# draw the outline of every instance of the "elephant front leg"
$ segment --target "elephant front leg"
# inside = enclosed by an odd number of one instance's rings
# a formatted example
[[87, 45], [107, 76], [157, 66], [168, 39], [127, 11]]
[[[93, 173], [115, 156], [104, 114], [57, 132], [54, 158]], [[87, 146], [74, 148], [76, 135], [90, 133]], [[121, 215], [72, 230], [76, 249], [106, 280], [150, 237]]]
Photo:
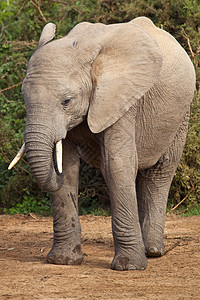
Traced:
[[75, 148], [69, 143], [65, 141], [63, 144], [63, 176], [64, 174], [63, 186], [56, 192], [52, 194], [53, 221], [54, 237], [53, 246], [47, 257], [47, 262], [55, 264], [65, 264], [69, 265], [74, 264], [81, 264], [83, 259], [83, 255], [81, 249], [81, 229], [78, 214], [78, 187], [79, 165], [79, 157], [77, 152]]
[[[135, 189], [133, 188], [134, 182], [126, 179], [127, 183], [128, 184], [118, 189], [115, 185], [115, 191], [110, 192], [112, 211], [112, 226], [115, 249], [115, 254], [114, 258], [112, 262], [111, 268], [117, 270], [144, 270], [147, 265], [147, 259], [145, 255], [145, 250], [138, 220], [138, 216], [136, 204]], [[119, 185], [122, 184], [121, 180], [115, 184]]]
[[101, 137], [102, 159], [102, 172], [106, 181], [111, 201], [112, 221], [112, 226], [115, 249], [115, 254], [111, 268], [117, 270], [141, 270], [146, 268], [147, 264], [147, 259], [145, 255], [145, 251], [138, 216], [138, 212], [135, 187], [135, 182], [137, 171], [137, 157], [134, 134], [135, 136], [133, 120], [121, 118], [118, 122], [104, 132]]

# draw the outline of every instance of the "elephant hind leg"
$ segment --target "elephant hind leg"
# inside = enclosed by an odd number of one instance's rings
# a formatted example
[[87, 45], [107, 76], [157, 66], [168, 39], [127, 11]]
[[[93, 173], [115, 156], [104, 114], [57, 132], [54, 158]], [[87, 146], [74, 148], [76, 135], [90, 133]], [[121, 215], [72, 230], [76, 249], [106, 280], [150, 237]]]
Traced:
[[172, 180], [181, 157], [186, 137], [188, 125], [189, 113], [187, 113], [177, 133], [171, 146], [164, 154], [154, 166], [148, 169], [139, 171], [137, 177], [136, 184], [139, 219], [143, 237], [146, 253], [147, 256], [151, 257], [160, 256], [165, 253], [163, 240], [163, 236], [167, 201], [170, 187]]

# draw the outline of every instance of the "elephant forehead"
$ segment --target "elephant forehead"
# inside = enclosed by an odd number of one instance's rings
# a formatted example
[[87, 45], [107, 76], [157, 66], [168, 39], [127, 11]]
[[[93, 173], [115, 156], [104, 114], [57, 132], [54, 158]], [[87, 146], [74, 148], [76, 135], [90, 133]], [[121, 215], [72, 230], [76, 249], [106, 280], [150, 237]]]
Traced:
[[32, 73], [28, 73], [23, 83], [22, 90], [24, 100], [25, 99], [30, 99], [30, 100], [46, 98], [50, 100], [55, 98], [57, 99], [61, 99], [65, 97], [71, 97], [76, 98], [79, 94], [82, 95], [82, 90], [81, 80], [79, 77], [74, 80], [74, 76], [66, 76], [66, 74], [50, 74], [47, 72], [45, 73], [41, 72], [40, 74]]
[[35, 51], [30, 60], [28, 66], [28, 71], [31, 70], [35, 70], [38, 72], [41, 70], [52, 71], [56, 70], [54, 71], [60, 70], [60, 71], [73, 68], [78, 63], [77, 60], [75, 53], [70, 47], [63, 47], [61, 43], [57, 44], [59, 43], [52, 42], [52, 43], [46, 45], [42, 47]]
[[61, 70], [58, 71], [60, 72], [56, 72], [56, 70], [52, 70], [47, 68], [38, 71], [34, 70], [30, 70], [28, 71], [24, 80], [24, 84], [31, 84], [36, 85], [34, 84], [41, 85], [54, 85], [54, 84], [58, 86], [58, 88], [63, 86], [78, 86], [79, 82], [79, 77], [80, 77], [77, 73], [77, 71], [69, 70], [68, 72], [64, 72]]
[[38, 54], [31, 57], [27, 70], [26, 77], [23, 84], [40, 85], [44, 85], [53, 88], [61, 89], [62, 87], [66, 86], [77, 88], [79, 85], [80, 87], [82, 75], [80, 67], [76, 67], [77, 64], [73, 61], [73, 57], [67, 57], [61, 60], [59, 56], [55, 58], [55, 57], [51, 59], [51, 56], [40, 56]]
[[47, 99], [50, 99], [57, 95], [58, 98], [62, 93], [57, 91], [53, 84], [47, 84], [40, 80], [37, 82], [31, 78], [32, 79], [25, 79], [23, 83], [22, 90], [23, 97], [25, 101], [34, 101], [34, 102], [38, 100], [39, 102], [42, 98], [44, 102], [46, 98]]
[[60, 56], [51, 58], [50, 56], [45, 56], [47, 57], [34, 57], [30, 59], [28, 66], [27, 73], [28, 75], [33, 74], [43, 74], [47, 73], [51, 74], [58, 73], [67, 73], [74, 69], [74, 67], [77, 63], [74, 62], [72, 58], [62, 58], [62, 59], [59, 57]]
[[46, 97], [47, 95], [51, 96], [51, 94], [56, 96], [57, 97], [62, 96], [67, 93], [69, 94], [79, 90], [77, 81], [70, 80], [70, 78], [63, 78], [63, 76], [58, 77], [60, 76], [55, 77], [46, 75], [48, 76], [45, 77], [36, 75], [38, 76], [27, 76], [24, 81], [23, 83], [23, 87], [22, 88], [23, 94], [26, 94], [30, 95], [32, 93], [39, 95], [41, 94], [41, 95], [45, 93]]

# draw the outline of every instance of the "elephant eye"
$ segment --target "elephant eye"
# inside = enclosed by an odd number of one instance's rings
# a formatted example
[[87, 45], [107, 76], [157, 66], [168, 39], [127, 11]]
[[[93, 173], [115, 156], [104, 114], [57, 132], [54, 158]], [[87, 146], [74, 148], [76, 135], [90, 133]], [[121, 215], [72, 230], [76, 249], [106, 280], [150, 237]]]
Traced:
[[67, 103], [69, 103], [71, 99], [69, 98], [66, 99], [62, 101], [64, 102], [62, 104], [65, 106], [69, 104]]

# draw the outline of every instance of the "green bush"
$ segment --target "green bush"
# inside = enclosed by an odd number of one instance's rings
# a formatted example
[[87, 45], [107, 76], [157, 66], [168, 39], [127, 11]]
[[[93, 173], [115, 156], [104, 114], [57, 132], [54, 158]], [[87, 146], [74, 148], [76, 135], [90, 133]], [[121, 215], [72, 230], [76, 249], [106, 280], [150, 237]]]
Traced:
[[178, 203], [184, 199], [181, 209], [185, 210], [187, 207], [187, 210], [193, 209], [200, 201], [200, 95], [196, 93], [196, 96], [192, 104], [191, 109], [191, 114], [188, 133], [186, 143], [183, 154], [171, 186], [169, 197], [169, 206], [173, 207]]
[[51, 214], [52, 212], [51, 203], [49, 199], [41, 198], [38, 199], [34, 197], [29, 194], [29, 195], [24, 196], [24, 197], [21, 203], [17, 203], [14, 207], [9, 208], [5, 208], [3, 209], [3, 213], [8, 214], [12, 214], [10, 215], [17, 214], [21, 214], [38, 213], [41, 215], [46, 216]]
[[[1, 212], [3, 207], [12, 213], [26, 211], [30, 210], [35, 211], [46, 205], [50, 205], [49, 195], [41, 192], [32, 179], [29, 168], [25, 159], [16, 166], [14, 170], [7, 171], [8, 164], [18, 151], [23, 142], [23, 135], [25, 124], [25, 109], [21, 94], [21, 84], [25, 75], [27, 63], [37, 44], [43, 26], [50, 21], [57, 24], [57, 38], [65, 35], [78, 23], [83, 21], [109, 23], [127, 22], [136, 17], [143, 15], [151, 18], [154, 23], [171, 33], [181, 44], [189, 54], [195, 66], [197, 75], [197, 90], [199, 89], [200, 75], [200, 4], [198, 0], [172, 0], [168, 1], [164, 0], [80, 0], [76, 1], [72, 0], [59, 1], [53, 0], [34, 0], [30, 1], [18, 0], [0, 1], [0, 84], [1, 88], [0, 95], [0, 166], [1, 170], [0, 177], [0, 202]], [[195, 207], [200, 201], [200, 164], [199, 160], [200, 140], [199, 130], [200, 126], [200, 96], [198, 92], [192, 106], [189, 131], [185, 149], [170, 191], [169, 200], [169, 208], [173, 207], [182, 201], [180, 206], [182, 210]], [[97, 214], [101, 212], [101, 207], [105, 211], [109, 205], [105, 184], [99, 171], [87, 165], [82, 162], [80, 174], [80, 193], [79, 197], [80, 207], [80, 213], [92, 212]]]

